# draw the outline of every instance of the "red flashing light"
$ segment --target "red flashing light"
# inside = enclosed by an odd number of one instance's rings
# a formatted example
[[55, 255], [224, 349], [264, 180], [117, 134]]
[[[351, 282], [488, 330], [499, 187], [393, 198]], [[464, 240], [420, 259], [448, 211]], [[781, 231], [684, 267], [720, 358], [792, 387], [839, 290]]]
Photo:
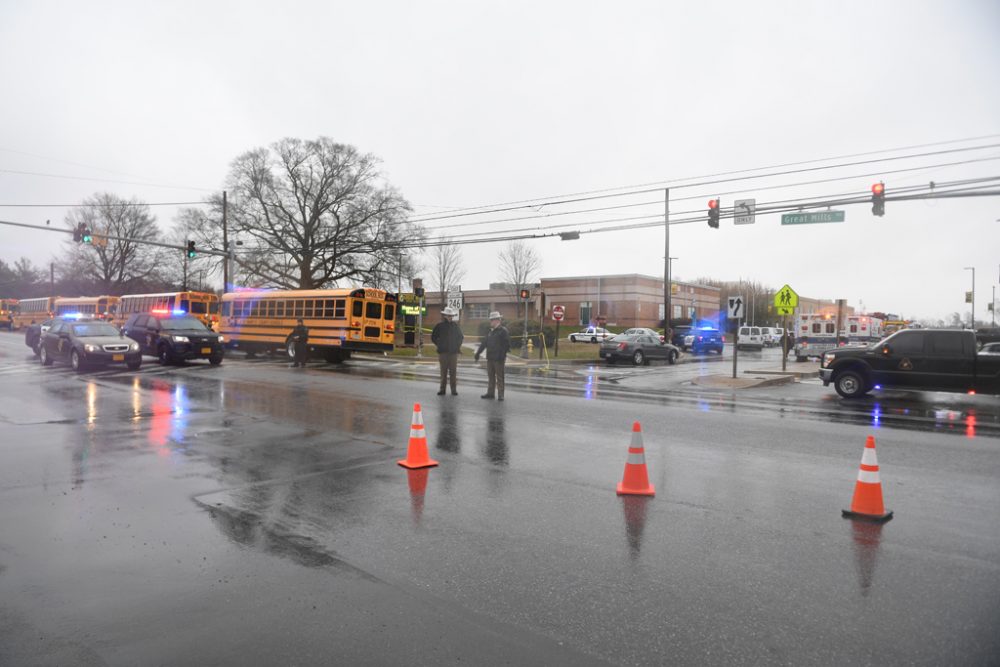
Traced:
[[169, 310], [165, 309], [153, 309], [152, 308], [151, 313], [156, 314], [169, 314]]
[[719, 204], [717, 199], [712, 199], [708, 201], [708, 208], [711, 209], [715, 209], [717, 208]]
[[885, 185], [882, 182], [871, 185], [871, 190], [875, 195], [879, 195], [883, 194]]

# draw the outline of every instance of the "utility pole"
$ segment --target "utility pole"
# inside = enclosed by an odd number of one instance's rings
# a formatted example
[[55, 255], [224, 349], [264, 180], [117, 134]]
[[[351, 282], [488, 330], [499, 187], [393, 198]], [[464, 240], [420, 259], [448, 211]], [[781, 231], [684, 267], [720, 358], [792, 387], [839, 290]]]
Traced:
[[664, 334], [668, 344], [672, 337], [672, 332], [670, 327], [671, 311], [672, 306], [671, 299], [672, 292], [670, 262], [669, 225], [669, 189], [665, 189], [664, 212], [664, 223], [665, 241], [664, 260], [665, 264], [664, 269]]
[[55, 296], [54, 281], [54, 262], [50, 262], [50, 296]]
[[223, 294], [229, 290], [230, 278], [230, 264], [232, 257], [232, 253], [229, 247], [228, 237], [227, 216], [227, 192], [223, 191], [222, 225], [223, 233], [223, 249], [226, 253], [223, 262], [224, 279]]

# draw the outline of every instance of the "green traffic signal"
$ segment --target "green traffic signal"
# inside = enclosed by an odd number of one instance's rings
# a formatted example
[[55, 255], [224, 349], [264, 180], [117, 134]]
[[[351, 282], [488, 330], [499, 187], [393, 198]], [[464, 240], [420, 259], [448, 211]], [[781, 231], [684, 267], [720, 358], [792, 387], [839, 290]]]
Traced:
[[92, 234], [90, 228], [84, 227], [82, 231], [82, 242], [88, 244], [92, 244], [93, 239]]
[[196, 257], [196, 247], [194, 241], [188, 241], [187, 246], [187, 257], [192, 259]]

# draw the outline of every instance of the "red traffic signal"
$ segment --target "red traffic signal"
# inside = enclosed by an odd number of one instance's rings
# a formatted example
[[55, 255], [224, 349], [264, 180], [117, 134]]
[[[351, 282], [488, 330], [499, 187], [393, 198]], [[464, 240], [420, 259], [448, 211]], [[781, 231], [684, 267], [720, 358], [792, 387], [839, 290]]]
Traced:
[[720, 210], [720, 199], [712, 199], [708, 201], [708, 225], [713, 228], [719, 228]]
[[528, 300], [530, 296], [530, 293], [528, 289], [521, 289], [519, 295], [521, 300]]
[[872, 213], [876, 216], [884, 216], [885, 208], [885, 187], [883, 182], [872, 184], [871, 188], [872, 194], [871, 200], [872, 204]]

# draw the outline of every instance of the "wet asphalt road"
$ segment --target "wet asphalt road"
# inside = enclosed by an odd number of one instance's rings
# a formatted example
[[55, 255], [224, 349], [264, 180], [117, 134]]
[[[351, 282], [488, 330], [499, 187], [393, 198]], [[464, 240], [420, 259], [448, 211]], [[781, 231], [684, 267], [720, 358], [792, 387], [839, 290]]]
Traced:
[[[482, 401], [484, 370], [463, 365], [458, 397], [436, 397], [436, 367], [410, 362], [359, 361], [298, 371], [270, 359], [161, 369], [148, 359], [138, 374], [116, 369], [77, 376], [66, 367], [40, 368], [16, 334], [0, 335], [0, 665], [288, 664], [997, 664], [1000, 648], [1000, 404], [997, 397], [899, 394], [846, 404], [816, 382], [731, 392], [699, 390], [683, 378], [716, 370], [717, 362], [647, 367], [511, 368], [506, 403]], [[882, 527], [844, 521], [865, 438], [875, 434], [887, 505], [897, 516]], [[655, 498], [617, 497], [633, 420], [641, 421]], [[411, 473], [394, 463], [404, 455], [414, 402], [422, 403], [431, 455], [441, 466]]]

